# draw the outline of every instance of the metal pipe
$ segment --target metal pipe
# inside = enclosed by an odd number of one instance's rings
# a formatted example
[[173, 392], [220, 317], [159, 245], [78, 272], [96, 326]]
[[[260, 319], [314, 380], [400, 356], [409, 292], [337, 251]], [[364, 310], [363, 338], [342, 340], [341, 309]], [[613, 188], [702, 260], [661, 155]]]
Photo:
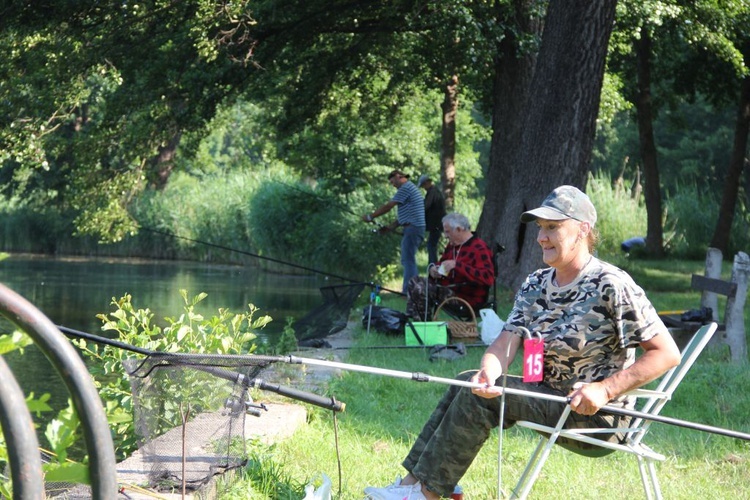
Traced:
[[0, 312], [29, 335], [56, 369], [70, 392], [74, 407], [81, 422], [88, 453], [92, 495], [93, 499], [111, 499], [116, 497], [117, 493], [116, 463], [112, 438], [106, 416], [97, 390], [83, 361], [68, 340], [45, 315], [24, 298], [4, 285], [0, 284]]
[[0, 424], [5, 439], [10, 469], [14, 500], [44, 498], [44, 484], [39, 446], [33, 422], [27, 407], [24, 395], [4, 358], [0, 357], [0, 378], [2, 385], [0, 392]]
[[[407, 379], [422, 382], [433, 382], [469, 388], [484, 389], [487, 385], [466, 381], [432, 376], [419, 372], [409, 372], [329, 361], [289, 356], [289, 363], [316, 365]], [[750, 434], [669, 417], [660, 416], [634, 410], [604, 405], [599, 411], [616, 415], [633, 417], [682, 427], [750, 441]], [[503, 389], [507, 394], [544, 399], [569, 405], [570, 398], [568, 397], [510, 388]]]

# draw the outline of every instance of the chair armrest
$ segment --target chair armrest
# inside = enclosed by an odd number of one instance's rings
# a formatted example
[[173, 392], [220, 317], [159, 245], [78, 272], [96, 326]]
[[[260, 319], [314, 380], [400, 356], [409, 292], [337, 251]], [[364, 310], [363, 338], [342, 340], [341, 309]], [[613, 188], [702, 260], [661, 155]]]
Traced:
[[644, 397], [659, 398], [667, 400], [671, 399], [671, 396], [666, 393], [662, 391], [658, 391], [646, 389], [637, 388], [632, 390], [625, 393], [626, 396]]

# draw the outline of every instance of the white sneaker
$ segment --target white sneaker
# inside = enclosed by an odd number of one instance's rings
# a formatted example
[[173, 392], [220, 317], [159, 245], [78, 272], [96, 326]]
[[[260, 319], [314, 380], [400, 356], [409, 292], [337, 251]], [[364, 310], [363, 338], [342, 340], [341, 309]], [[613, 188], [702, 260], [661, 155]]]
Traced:
[[401, 485], [401, 478], [397, 477], [394, 483], [383, 488], [369, 487], [363, 489], [367, 499], [376, 500], [426, 500], [426, 497], [422, 494], [420, 481], [412, 485]]

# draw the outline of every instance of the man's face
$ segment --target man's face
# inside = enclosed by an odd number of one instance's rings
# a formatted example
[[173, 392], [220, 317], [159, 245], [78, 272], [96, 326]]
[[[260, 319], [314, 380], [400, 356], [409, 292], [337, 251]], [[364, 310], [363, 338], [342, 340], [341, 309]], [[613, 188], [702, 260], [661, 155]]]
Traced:
[[402, 176], [397, 174], [389, 178], [389, 181], [393, 187], [398, 188], [400, 187], [403, 182], [405, 178], [405, 177]]

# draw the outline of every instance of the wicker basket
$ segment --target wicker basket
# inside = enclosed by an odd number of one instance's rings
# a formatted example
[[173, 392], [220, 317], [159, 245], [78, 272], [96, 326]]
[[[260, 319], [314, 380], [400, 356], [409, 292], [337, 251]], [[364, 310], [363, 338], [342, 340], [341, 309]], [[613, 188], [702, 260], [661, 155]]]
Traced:
[[450, 337], [454, 339], [471, 339], [479, 337], [478, 326], [476, 316], [470, 304], [465, 300], [456, 296], [452, 296], [445, 299], [436, 309], [433, 317], [433, 321], [439, 321], [439, 313], [446, 304], [453, 302], [457, 302], [465, 306], [470, 313], [472, 320], [468, 321], [450, 320], [445, 322], [450, 333]]

